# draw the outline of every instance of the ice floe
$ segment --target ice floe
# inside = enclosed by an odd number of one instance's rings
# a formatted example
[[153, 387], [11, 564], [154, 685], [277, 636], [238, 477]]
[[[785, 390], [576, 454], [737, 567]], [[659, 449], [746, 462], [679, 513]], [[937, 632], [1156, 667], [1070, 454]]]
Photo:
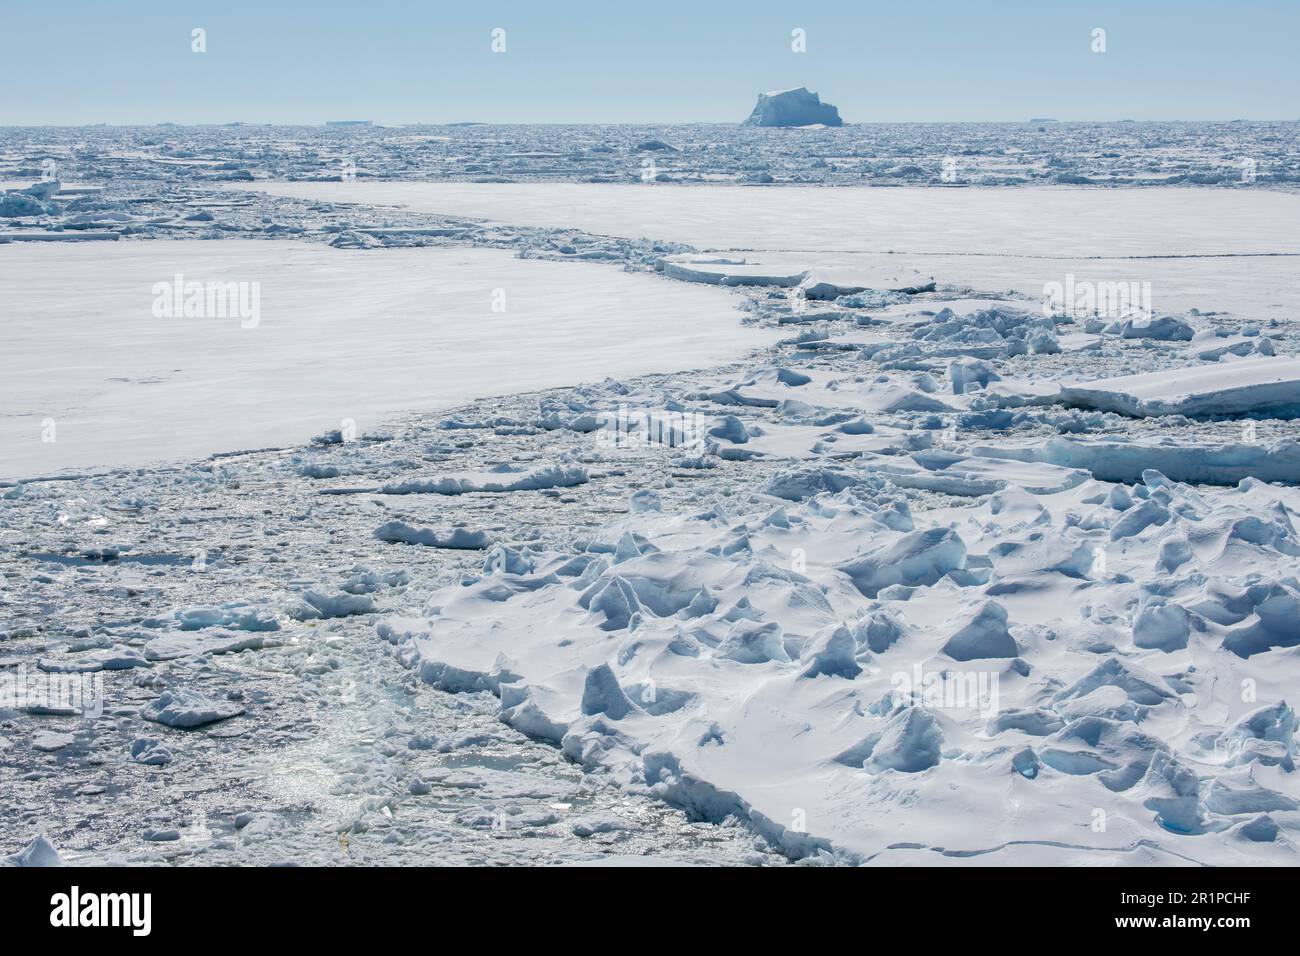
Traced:
[[1278, 409], [1294, 409], [1300, 405], [1300, 360], [1279, 356], [1166, 370], [1076, 384], [1062, 384], [1060, 398], [1070, 404], [1139, 416], [1231, 414]]

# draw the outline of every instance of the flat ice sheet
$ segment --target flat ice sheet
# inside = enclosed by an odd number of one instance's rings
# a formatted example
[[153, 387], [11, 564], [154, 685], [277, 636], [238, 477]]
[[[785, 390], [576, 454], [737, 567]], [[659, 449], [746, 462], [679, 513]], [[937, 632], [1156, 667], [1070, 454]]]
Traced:
[[702, 250], [738, 250], [725, 258], [747, 263], [735, 271], [787, 277], [808, 271], [831, 281], [881, 288], [901, 279], [999, 291], [1014, 289], [1038, 297], [1048, 283], [1149, 283], [1152, 309], [1163, 312], [1218, 311], [1251, 321], [1290, 320], [1300, 311], [1300, 194], [1184, 188], [1144, 189], [1057, 187], [938, 189], [931, 188], [674, 186], [670, 185], [409, 183], [356, 181], [348, 183], [259, 183], [258, 191], [325, 201], [401, 205], [420, 211], [533, 226], [565, 226], [602, 234], [687, 242]]
[[[0, 349], [0, 480], [191, 458], [218, 452], [298, 443], [351, 419], [360, 434], [406, 412], [445, 408], [474, 398], [632, 375], [718, 365], [778, 339], [781, 332], [743, 327], [735, 296], [723, 290], [619, 271], [604, 265], [520, 260], [499, 249], [423, 248], [356, 251], [285, 241], [226, 240], [221, 242], [152, 241], [110, 244], [16, 244], [0, 248], [0, 299], [5, 305], [4, 349]], [[260, 323], [244, 329], [239, 318], [155, 318], [153, 284], [170, 281], [179, 272], [187, 281], [260, 282]], [[505, 312], [492, 311], [494, 290], [504, 291]]]
[[1238, 414], [1246, 412], [1300, 406], [1300, 360], [1291, 357], [1277, 356], [1165, 370], [1061, 386], [1061, 397], [1068, 403], [1140, 417], [1167, 415]]
[[524, 226], [572, 227], [603, 235], [685, 242], [702, 249], [734, 249], [988, 254], [1067, 257], [1300, 252], [1300, 195], [1268, 191], [1183, 188], [1144, 189], [1057, 187], [936, 189], [927, 187], [758, 187], [556, 183], [354, 182], [259, 182], [256, 191], [323, 201], [403, 206], [417, 211], [490, 220]]

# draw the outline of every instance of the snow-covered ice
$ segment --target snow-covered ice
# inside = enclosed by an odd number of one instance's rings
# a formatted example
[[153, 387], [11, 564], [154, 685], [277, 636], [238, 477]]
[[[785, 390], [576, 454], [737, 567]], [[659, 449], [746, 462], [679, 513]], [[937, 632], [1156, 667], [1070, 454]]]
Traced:
[[[0, 366], [0, 479], [180, 460], [218, 452], [295, 444], [347, 422], [352, 439], [412, 411], [437, 409], [486, 395], [621, 375], [716, 365], [776, 340], [771, 331], [744, 328], [731, 298], [719, 291], [632, 275], [588, 263], [557, 264], [516, 259], [495, 249], [393, 249], [382, 255], [295, 243], [162, 241], [97, 247], [9, 245], [0, 250], [0, 296], [10, 311]], [[257, 284], [257, 314], [200, 315], [156, 314], [157, 282], [171, 287], [178, 274], [188, 283], [233, 282]]]

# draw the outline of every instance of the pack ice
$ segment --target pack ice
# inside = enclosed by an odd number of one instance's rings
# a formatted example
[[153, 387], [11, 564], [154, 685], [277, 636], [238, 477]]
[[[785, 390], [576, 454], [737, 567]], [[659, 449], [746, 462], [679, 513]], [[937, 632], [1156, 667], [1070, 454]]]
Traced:
[[[2, 714], [15, 824], [8, 862], [172, 859], [337, 862], [342, 846], [366, 861], [589, 859], [617, 845], [649, 850], [698, 832], [709, 862], [752, 856], [866, 864], [1293, 865], [1300, 811], [1293, 707], [1300, 640], [1295, 284], [1279, 264], [1298, 248], [1294, 196], [1243, 182], [1202, 189], [1218, 136], [1164, 126], [960, 132], [999, 151], [959, 157], [963, 189], [871, 188], [939, 178], [951, 130], [841, 127], [780, 135], [750, 127], [378, 131], [186, 130], [188, 157], [155, 132], [14, 132], [10, 168], [28, 168], [58, 139], [70, 161], [93, 163], [92, 142], [129, 173], [93, 194], [52, 187], [6, 196], [1, 258], [16, 311], [9, 474], [30, 475], [42, 455], [90, 456], [43, 466], [148, 464], [122, 428], [88, 429], [77, 408], [172, 424], [167, 458], [318, 437], [306, 445], [0, 486], [3, 667], [104, 680], [104, 720], [40, 704]], [[261, 330], [150, 319], [145, 292], [176, 263], [267, 282]], [[1083, 282], [1133, 268], [1171, 279], [1158, 314], [1058, 314], [1036, 291], [1076, 267]], [[177, 837], [176, 781], [223, 833], [200, 851]], [[465, 297], [431, 339], [408, 320], [441, 291]], [[1075, 189], [1064, 182], [1159, 185], [1146, 163], [1173, 168], [1185, 188]], [[1234, 123], [1234, 135], [1260, 153], [1279, 150], [1275, 127]], [[405, 149], [434, 182], [384, 180], [386, 164]], [[508, 284], [512, 311], [492, 319], [491, 292]], [[59, 420], [58, 442], [36, 443], [44, 416]], [[339, 159], [355, 160], [360, 180], [337, 181]], [[199, 433], [215, 420], [240, 441]], [[360, 404], [360, 435], [339, 423]], [[521, 310], [536, 289], [548, 308]], [[638, 181], [650, 153], [659, 175]]]

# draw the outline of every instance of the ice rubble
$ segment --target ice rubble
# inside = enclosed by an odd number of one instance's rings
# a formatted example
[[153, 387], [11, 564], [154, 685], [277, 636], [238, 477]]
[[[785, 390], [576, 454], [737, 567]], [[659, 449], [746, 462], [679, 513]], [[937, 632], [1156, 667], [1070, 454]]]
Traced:
[[834, 127], [842, 126], [843, 122], [834, 106], [828, 103], [822, 103], [818, 95], [802, 87], [760, 94], [754, 109], [743, 125], [767, 127], [792, 127], [820, 125]]

